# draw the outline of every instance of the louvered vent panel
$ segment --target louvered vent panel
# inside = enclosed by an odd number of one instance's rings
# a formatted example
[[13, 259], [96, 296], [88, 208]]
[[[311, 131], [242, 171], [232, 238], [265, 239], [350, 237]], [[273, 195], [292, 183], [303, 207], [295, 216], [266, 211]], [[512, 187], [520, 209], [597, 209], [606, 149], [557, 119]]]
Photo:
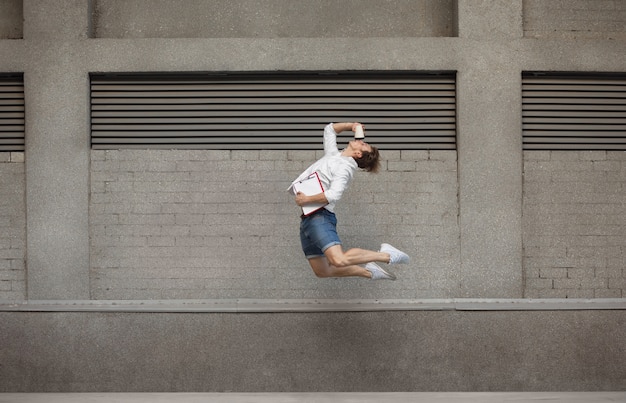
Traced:
[[319, 149], [322, 127], [329, 122], [358, 120], [365, 123], [368, 140], [382, 149], [455, 149], [455, 73], [430, 74], [396, 73], [293, 73], [150, 75], [91, 75], [91, 113], [92, 147], [96, 149], [142, 148], [215, 149]]
[[0, 152], [15, 151], [24, 151], [24, 96], [23, 75], [0, 75]]
[[571, 74], [525, 73], [523, 77], [523, 142], [525, 150], [626, 150], [626, 74]]

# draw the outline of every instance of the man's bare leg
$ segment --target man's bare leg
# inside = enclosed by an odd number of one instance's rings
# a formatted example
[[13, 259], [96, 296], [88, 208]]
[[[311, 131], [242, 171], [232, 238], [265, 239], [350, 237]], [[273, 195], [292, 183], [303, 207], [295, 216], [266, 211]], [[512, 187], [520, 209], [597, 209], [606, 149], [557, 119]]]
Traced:
[[389, 263], [390, 259], [390, 254], [383, 252], [377, 252], [369, 250], [357, 248], [352, 248], [344, 252], [341, 245], [335, 245], [328, 248], [324, 253], [331, 265], [338, 267], [340, 267], [363, 264], [371, 262], [378, 262]]
[[328, 260], [325, 256], [318, 257], [309, 259], [309, 264], [317, 277], [351, 277], [356, 276], [360, 277], [371, 278], [371, 273], [363, 267], [357, 265], [353, 265], [338, 267], [330, 264]]
[[344, 252], [341, 245], [335, 245], [330, 247], [324, 252], [326, 256], [313, 258], [309, 259], [310, 266], [318, 277], [348, 277], [355, 276], [367, 278], [372, 278], [372, 272], [358, 265], [373, 262], [389, 262], [390, 256], [388, 253], [378, 252], [357, 248], [353, 248]]

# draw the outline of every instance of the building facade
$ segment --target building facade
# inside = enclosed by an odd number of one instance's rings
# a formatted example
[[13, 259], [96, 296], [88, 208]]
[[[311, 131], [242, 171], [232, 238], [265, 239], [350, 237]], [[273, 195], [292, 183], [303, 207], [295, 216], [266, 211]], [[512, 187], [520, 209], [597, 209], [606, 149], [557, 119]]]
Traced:
[[[2, 332], [0, 391], [224, 390], [624, 390], [626, 266], [626, 54], [626, 2], [617, 0], [344, 1], [6, 0], [0, 3], [0, 125], [0, 289]], [[188, 131], [210, 131], [226, 138], [239, 114], [208, 117], [201, 112], [171, 116], [145, 106], [160, 95], [147, 92], [134, 110], [151, 110], [129, 122], [128, 79], [177, 80], [197, 93], [205, 87], [189, 78], [245, 76], [253, 85], [290, 86], [290, 79], [314, 74], [323, 82], [335, 74], [357, 82], [358, 90], [320, 90], [312, 80], [313, 94], [338, 106], [349, 95], [351, 106], [381, 81], [388, 94], [439, 104], [435, 91], [445, 91], [451, 110], [419, 113], [357, 109], [328, 108], [328, 116], [304, 110], [275, 123], [260, 111], [241, 132], [243, 146], [167, 146], [167, 142], [119, 143], [125, 132], [156, 132], [176, 120]], [[300, 251], [298, 236], [299, 211], [286, 191], [291, 180], [321, 155], [319, 150], [289, 142], [316, 135], [330, 121], [359, 119], [367, 125], [372, 141], [382, 141], [383, 170], [377, 175], [358, 173], [338, 212], [344, 245], [375, 248], [382, 242], [392, 243], [412, 255], [412, 264], [398, 269], [395, 283], [315, 278]], [[393, 73], [426, 79], [450, 75], [454, 86], [443, 89], [424, 86], [408, 96]], [[287, 146], [257, 139], [259, 127], [274, 132], [280, 129]], [[368, 350], [386, 336], [396, 344], [384, 354]], [[100, 100], [94, 89], [102, 76], [114, 87]], [[394, 146], [386, 136], [395, 131], [405, 141]], [[437, 136], [436, 144], [407, 142]], [[452, 131], [452, 141], [442, 142], [440, 133]]]

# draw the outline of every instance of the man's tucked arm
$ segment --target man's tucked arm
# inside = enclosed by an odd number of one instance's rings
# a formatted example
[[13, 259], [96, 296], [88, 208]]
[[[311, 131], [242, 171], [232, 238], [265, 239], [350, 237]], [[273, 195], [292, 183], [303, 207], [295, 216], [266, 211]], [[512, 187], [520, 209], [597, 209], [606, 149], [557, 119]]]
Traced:
[[320, 193], [316, 195], [312, 195], [308, 196], [303, 193], [299, 192], [296, 195], [296, 204], [299, 206], [303, 206], [314, 203], [319, 204], [319, 203], [324, 204], [329, 204], [324, 193]]

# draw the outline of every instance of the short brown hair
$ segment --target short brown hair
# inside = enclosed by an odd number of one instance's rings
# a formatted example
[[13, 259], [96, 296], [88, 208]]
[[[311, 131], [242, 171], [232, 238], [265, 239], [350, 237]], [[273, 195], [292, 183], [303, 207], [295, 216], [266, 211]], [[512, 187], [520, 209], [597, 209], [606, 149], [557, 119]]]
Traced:
[[355, 162], [356, 161], [359, 168], [363, 169], [368, 172], [377, 173], [380, 167], [380, 156], [379, 152], [377, 148], [371, 145], [371, 152], [366, 151], [362, 152], [362, 156], [359, 158], [355, 158]]

